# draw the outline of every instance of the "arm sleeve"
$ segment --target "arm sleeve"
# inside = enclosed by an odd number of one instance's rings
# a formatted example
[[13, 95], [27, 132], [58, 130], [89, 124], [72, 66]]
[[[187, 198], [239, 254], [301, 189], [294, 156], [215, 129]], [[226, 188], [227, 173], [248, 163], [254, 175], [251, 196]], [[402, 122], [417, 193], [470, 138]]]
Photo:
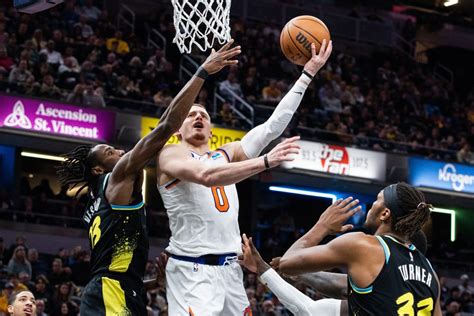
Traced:
[[294, 314], [299, 316], [302, 315], [311, 315], [308, 308], [316, 301], [314, 301], [294, 287], [288, 283], [276, 273], [276, 271], [272, 269], [268, 269], [267, 271], [260, 276], [260, 280], [274, 293], [283, 304], [287, 308]]
[[254, 128], [242, 138], [241, 143], [243, 151], [248, 159], [258, 157], [263, 149], [270, 144], [270, 142], [279, 137], [284, 131], [290, 122], [293, 116], [300, 104], [308, 85], [304, 83], [304, 77], [300, 77], [290, 90], [279, 103], [270, 117], [266, 122]]

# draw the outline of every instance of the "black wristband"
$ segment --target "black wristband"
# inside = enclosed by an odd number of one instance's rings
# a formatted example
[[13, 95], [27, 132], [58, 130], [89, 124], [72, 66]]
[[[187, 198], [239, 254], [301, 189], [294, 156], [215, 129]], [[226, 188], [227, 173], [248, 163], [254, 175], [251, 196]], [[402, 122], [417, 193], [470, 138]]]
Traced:
[[263, 157], [264, 159], [265, 168], [268, 169], [270, 169], [270, 166], [268, 160], [267, 154], [266, 153]]
[[205, 80], [208, 78], [209, 74], [201, 65], [197, 70], [195, 74], [196, 76]]
[[313, 80], [314, 76], [313, 76], [308, 72], [304, 70], [303, 69], [302, 74], [303, 74], [307, 76], [310, 80]]

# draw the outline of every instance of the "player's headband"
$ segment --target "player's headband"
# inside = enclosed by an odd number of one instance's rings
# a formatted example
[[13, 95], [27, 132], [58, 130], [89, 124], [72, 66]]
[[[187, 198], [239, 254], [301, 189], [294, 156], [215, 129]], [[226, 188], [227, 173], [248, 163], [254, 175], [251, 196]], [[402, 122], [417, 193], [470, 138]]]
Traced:
[[392, 184], [384, 189], [383, 192], [384, 199], [385, 205], [391, 211], [394, 216], [394, 218], [398, 218], [404, 215], [404, 213], [402, 209], [398, 206], [397, 191], [397, 184]]

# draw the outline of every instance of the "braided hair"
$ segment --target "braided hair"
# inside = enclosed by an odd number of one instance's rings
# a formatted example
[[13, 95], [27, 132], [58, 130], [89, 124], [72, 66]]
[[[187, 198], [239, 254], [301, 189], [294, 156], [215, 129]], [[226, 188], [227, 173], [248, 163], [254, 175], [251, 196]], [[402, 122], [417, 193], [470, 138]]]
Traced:
[[70, 152], [63, 155], [65, 159], [57, 169], [56, 173], [62, 186], [66, 186], [69, 190], [81, 185], [78, 190], [75, 196], [77, 197], [82, 190], [88, 186], [89, 190], [94, 190], [97, 185], [97, 176], [92, 174], [92, 167], [98, 164], [97, 160], [92, 151], [92, 145], [80, 145]]
[[432, 207], [432, 205], [425, 202], [425, 198], [422, 192], [412, 186], [405, 183], [397, 183], [397, 197], [398, 205], [402, 210], [405, 215], [395, 218], [392, 222], [392, 229], [396, 232], [407, 236], [411, 236], [421, 229], [424, 224], [428, 221]]

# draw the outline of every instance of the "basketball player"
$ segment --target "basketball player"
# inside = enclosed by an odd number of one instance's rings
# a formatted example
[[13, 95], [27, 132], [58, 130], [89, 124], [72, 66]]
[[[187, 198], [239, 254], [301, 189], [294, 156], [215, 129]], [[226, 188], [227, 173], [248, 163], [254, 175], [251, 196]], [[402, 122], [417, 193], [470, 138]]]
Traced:
[[[345, 316], [349, 315], [348, 306], [348, 279], [347, 274], [326, 272], [322, 272], [310, 273], [290, 278], [294, 281], [300, 281], [310, 286], [331, 299], [321, 299], [315, 302], [311, 300], [305, 295], [292, 286], [276, 273], [279, 269], [279, 263], [280, 257], [272, 259], [271, 267], [263, 260], [254, 245], [251, 238], [249, 240], [244, 234], [243, 239], [243, 256], [240, 263], [252, 272], [257, 273], [261, 280], [279, 299], [294, 315], [328, 315]], [[418, 230], [410, 239], [414, 246], [424, 255], [427, 250], [427, 242], [426, 237], [422, 230]]]
[[297, 152], [298, 147], [294, 142], [299, 138], [291, 138], [279, 144], [268, 154], [257, 158], [262, 150], [273, 140], [280, 136], [286, 128], [299, 105], [310, 81], [323, 66], [331, 54], [332, 43], [324, 41], [318, 54], [313, 43], [312, 48], [312, 57], [304, 67], [303, 73], [291, 89], [280, 102], [271, 116], [265, 123], [254, 128], [239, 141], [227, 144], [214, 152], [210, 152], [208, 142], [211, 136], [210, 118], [205, 109], [198, 105], [193, 106], [179, 131], [180, 144], [166, 146], [157, 157], [158, 188], [168, 213], [172, 235], [167, 250], [171, 255], [166, 268], [167, 294], [170, 315], [177, 316], [199, 315], [216, 316], [242, 315], [249, 313], [247, 296], [243, 286], [242, 271], [236, 260], [241, 248], [238, 220], [239, 203], [235, 184], [253, 175], [292, 159], [289, 155]]
[[359, 233], [351, 233], [340, 236], [327, 244], [318, 246], [322, 239], [330, 234], [345, 232], [351, 229], [353, 225], [343, 225], [347, 219], [359, 210], [358, 201], [351, 198], [337, 202], [326, 210], [312, 229], [292, 245], [280, 260], [279, 267], [282, 273], [294, 275], [342, 266], [348, 269], [348, 281], [351, 288], [349, 296], [349, 314], [357, 315], [441, 315], [439, 299], [439, 283], [435, 272], [426, 258], [412, 245], [407, 242], [408, 237], [421, 228], [428, 221], [431, 205], [425, 203], [423, 193], [406, 183], [392, 184], [382, 190], [367, 215], [365, 226], [375, 232], [375, 236]]
[[148, 257], [148, 242], [144, 204], [141, 189], [143, 180], [141, 171], [153, 157], [154, 159], [166, 142], [178, 129], [187, 115], [202, 86], [207, 75], [216, 73], [226, 66], [238, 63], [233, 58], [240, 53], [240, 47], [230, 48], [232, 40], [218, 51], [213, 51], [197, 72], [178, 94], [162, 116], [159, 124], [153, 131], [142, 139], [127, 153], [105, 144], [90, 146], [80, 146], [71, 152], [65, 155], [66, 159], [58, 171], [61, 184], [74, 187], [81, 186], [78, 193], [87, 186], [90, 199], [83, 218], [89, 230], [89, 240], [92, 251], [91, 258], [92, 279], [85, 288], [81, 306], [81, 315], [91, 316], [112, 315], [146, 315], [145, 291], [142, 279]]
[[10, 296], [8, 304], [8, 312], [10, 316], [36, 316], [36, 301], [34, 296], [31, 291], [19, 291], [21, 292], [14, 293]]

